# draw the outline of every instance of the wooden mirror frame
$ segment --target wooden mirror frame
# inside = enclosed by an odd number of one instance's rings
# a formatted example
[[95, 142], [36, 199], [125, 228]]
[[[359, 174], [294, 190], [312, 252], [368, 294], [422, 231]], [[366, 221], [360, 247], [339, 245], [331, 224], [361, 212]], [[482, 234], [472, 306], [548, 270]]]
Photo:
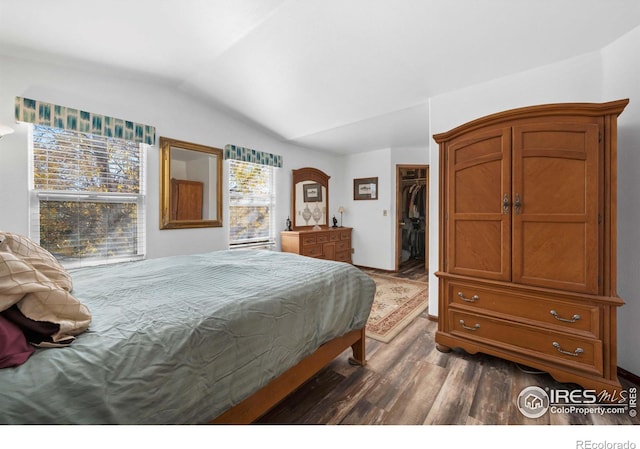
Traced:
[[[311, 184], [316, 183], [320, 185], [321, 189], [318, 193], [322, 198], [324, 222], [318, 223], [318, 226], [325, 228], [329, 226], [329, 180], [330, 176], [318, 169], [307, 167], [292, 170], [292, 200], [291, 213], [292, 229], [296, 230], [311, 229], [315, 225], [300, 225], [304, 221], [301, 215], [301, 210], [297, 210], [297, 202], [299, 199], [297, 194], [298, 184]], [[304, 197], [302, 201], [304, 205]]]
[[[220, 149], [163, 137], [159, 137], [159, 144], [161, 152], [160, 179], [161, 188], [160, 223], [160, 229], [176, 229], [210, 227], [222, 227], [222, 177], [223, 151]], [[172, 150], [180, 150], [204, 153], [214, 160], [209, 161], [209, 167], [197, 179], [187, 179], [182, 181], [185, 185], [200, 182], [203, 190], [202, 197], [201, 219], [190, 217], [185, 219], [177, 217], [177, 206], [176, 199], [172, 191], [175, 190], [176, 181], [172, 176]], [[209, 210], [208, 217], [204, 214]]]

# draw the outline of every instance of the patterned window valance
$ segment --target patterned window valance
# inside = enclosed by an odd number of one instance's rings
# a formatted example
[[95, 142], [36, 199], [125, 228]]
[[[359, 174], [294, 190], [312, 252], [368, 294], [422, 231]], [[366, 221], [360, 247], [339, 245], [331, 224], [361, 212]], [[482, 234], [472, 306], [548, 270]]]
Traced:
[[282, 156], [243, 147], [227, 144], [225, 147], [225, 159], [231, 159], [271, 166], [282, 168]]
[[100, 136], [117, 138], [151, 145], [155, 145], [155, 127], [94, 113], [21, 97], [15, 97], [15, 117], [17, 121], [58, 128], [66, 130], [88, 133]]

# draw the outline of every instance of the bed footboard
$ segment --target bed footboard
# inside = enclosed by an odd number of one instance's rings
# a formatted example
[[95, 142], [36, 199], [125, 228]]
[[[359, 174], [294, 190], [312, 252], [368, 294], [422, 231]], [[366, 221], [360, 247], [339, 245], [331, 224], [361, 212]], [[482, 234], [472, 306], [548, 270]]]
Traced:
[[366, 366], [365, 339], [365, 328], [353, 331], [329, 341], [321, 346], [313, 353], [272, 381], [254, 394], [214, 419], [211, 423], [216, 424], [248, 424], [256, 420], [308, 380], [339, 355], [346, 349], [351, 347], [354, 355], [349, 359], [349, 363]]

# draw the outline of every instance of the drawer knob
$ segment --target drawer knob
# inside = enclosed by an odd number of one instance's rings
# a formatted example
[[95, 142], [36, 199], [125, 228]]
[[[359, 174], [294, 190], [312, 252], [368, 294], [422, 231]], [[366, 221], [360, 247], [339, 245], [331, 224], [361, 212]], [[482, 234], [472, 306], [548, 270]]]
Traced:
[[466, 298], [463, 293], [462, 291], [458, 292], [458, 296], [464, 301], [469, 302], [475, 302], [479, 300], [480, 299], [478, 295], [474, 295], [474, 296], [470, 298]]
[[562, 349], [561, 345], [557, 342], [554, 341], [552, 344], [560, 353], [567, 355], [574, 356], [574, 357], [578, 356], [584, 352], [584, 350], [583, 349], [578, 347], [574, 352], [566, 351]]
[[464, 320], [460, 319], [459, 322], [463, 328], [467, 330], [474, 331], [478, 330], [480, 327], [480, 325], [476, 323], [473, 327], [466, 326]]
[[556, 320], [569, 323], [573, 323], [581, 319], [581, 316], [577, 314], [574, 314], [571, 319], [564, 318], [560, 317], [556, 311], [551, 309], [550, 313]]

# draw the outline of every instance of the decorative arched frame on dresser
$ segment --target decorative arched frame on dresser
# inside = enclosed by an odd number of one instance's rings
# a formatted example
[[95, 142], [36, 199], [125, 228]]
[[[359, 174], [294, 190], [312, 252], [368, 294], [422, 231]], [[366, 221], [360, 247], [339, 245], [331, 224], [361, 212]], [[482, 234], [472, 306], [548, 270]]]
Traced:
[[[292, 226], [294, 230], [299, 230], [310, 229], [317, 225], [323, 227], [328, 226], [329, 197], [329, 180], [330, 176], [318, 169], [310, 167], [299, 168], [292, 170], [292, 207], [291, 214]], [[322, 213], [320, 217], [313, 217], [313, 211], [317, 209]], [[305, 220], [305, 211], [311, 214]]]

